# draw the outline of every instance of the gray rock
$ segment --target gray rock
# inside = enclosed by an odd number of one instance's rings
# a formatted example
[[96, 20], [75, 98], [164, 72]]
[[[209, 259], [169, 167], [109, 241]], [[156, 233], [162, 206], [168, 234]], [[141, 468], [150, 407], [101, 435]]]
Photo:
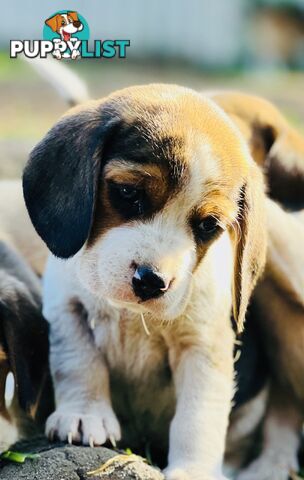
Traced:
[[112, 463], [110, 462], [107, 468], [99, 475], [88, 475], [88, 472], [98, 469], [110, 459], [118, 454], [110, 449], [102, 447], [93, 448], [80, 446], [72, 446], [60, 443], [48, 443], [44, 437], [39, 437], [32, 440], [21, 442], [11, 447], [11, 450], [24, 452], [39, 453], [39, 458], [32, 460], [26, 460], [24, 464], [18, 464], [5, 461], [1, 461], [0, 466], [0, 480], [7, 480], [116, 480], [163, 480], [164, 478], [160, 471], [148, 465], [139, 459], [131, 462], [124, 463], [119, 459]]

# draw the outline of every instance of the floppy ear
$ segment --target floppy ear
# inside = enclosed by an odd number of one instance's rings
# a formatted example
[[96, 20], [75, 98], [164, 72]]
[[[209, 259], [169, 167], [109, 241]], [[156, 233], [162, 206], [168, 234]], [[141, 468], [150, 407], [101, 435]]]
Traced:
[[245, 319], [246, 310], [254, 287], [264, 268], [266, 257], [266, 227], [265, 204], [265, 198], [262, 175], [256, 166], [252, 166], [247, 182], [242, 188], [239, 203], [238, 228], [233, 234], [235, 243], [235, 256], [233, 290], [233, 313], [237, 325], [238, 333], [242, 331]]
[[77, 12], [73, 11], [68, 11], [67, 14], [69, 17], [70, 15], [73, 20], [74, 21], [78, 21], [78, 16]]
[[117, 120], [110, 112], [102, 114], [100, 108], [93, 108], [65, 117], [54, 126], [32, 152], [23, 174], [23, 187], [25, 202], [34, 227], [54, 255], [63, 258], [68, 258], [76, 254], [86, 242], [92, 225], [95, 203], [95, 198], [102, 154], [104, 148], [106, 137]]
[[263, 168], [269, 192], [270, 197], [280, 202], [285, 206], [294, 210], [298, 210], [304, 208], [304, 137], [289, 124], [277, 108], [265, 99], [236, 92], [218, 92], [213, 98], [226, 112], [237, 125], [246, 139], [254, 159]]
[[59, 15], [57, 14], [52, 17], [51, 17], [45, 21], [45, 24], [51, 28], [53, 32], [56, 32], [58, 27], [57, 20]]

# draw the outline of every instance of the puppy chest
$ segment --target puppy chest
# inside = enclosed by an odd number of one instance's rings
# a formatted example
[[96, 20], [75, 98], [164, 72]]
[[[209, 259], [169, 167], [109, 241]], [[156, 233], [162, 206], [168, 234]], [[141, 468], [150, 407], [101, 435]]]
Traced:
[[150, 336], [146, 333], [140, 319], [122, 318], [118, 321], [106, 322], [103, 329], [103, 333], [99, 332], [100, 336], [100, 347], [104, 356], [109, 369], [111, 398], [114, 410], [122, 424], [124, 441], [135, 448], [138, 441], [143, 444], [146, 436], [157, 441], [167, 437], [169, 423], [174, 413], [175, 405], [175, 396], [168, 356], [168, 349], [162, 337], [152, 325], [150, 329]]
[[[129, 315], [123, 311], [117, 315], [117, 311], [109, 315], [101, 317], [94, 331], [95, 343], [102, 353], [110, 370], [118, 371], [123, 375], [130, 379], [145, 381], [145, 379], [158, 372], [158, 376], [163, 376], [160, 371], [168, 372], [168, 349], [162, 336], [159, 332], [157, 326], [148, 324], [149, 334], [146, 331], [139, 315]], [[165, 378], [168, 375], [164, 373]]]

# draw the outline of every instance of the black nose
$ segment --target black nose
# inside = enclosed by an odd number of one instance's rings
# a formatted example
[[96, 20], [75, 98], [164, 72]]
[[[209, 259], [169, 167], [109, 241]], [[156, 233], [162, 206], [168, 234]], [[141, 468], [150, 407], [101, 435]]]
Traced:
[[79, 21], [74, 21], [73, 24], [76, 28], [79, 28], [81, 26], [81, 22]]
[[151, 267], [144, 265], [138, 266], [132, 279], [132, 283], [134, 294], [144, 301], [149, 299], [156, 298], [164, 294], [167, 289], [166, 285], [164, 281], [157, 273], [153, 271]]

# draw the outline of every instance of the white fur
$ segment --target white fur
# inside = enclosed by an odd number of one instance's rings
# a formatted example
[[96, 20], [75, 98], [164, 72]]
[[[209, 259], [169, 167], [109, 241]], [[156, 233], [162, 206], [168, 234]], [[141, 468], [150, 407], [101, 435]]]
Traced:
[[[167, 479], [192, 478], [221, 478], [219, 471], [223, 456], [225, 435], [233, 390], [233, 335], [230, 323], [232, 261], [232, 251], [229, 236], [225, 233], [211, 246], [194, 277], [189, 274], [193, 259], [192, 247], [182, 233], [165, 223], [163, 232], [162, 223], [160, 218], [146, 226], [142, 225], [116, 232], [114, 238], [110, 235], [92, 249], [92, 257], [82, 253], [67, 262], [50, 257], [44, 281], [44, 314], [50, 323], [51, 365], [55, 386], [57, 410], [48, 420], [46, 430], [51, 437], [55, 430], [62, 441], [69, 438], [86, 443], [103, 444], [106, 438], [120, 439], [120, 429], [111, 405], [109, 386], [109, 373], [116, 370], [130, 382], [140, 379], [143, 387], [133, 405], [138, 416], [144, 408], [151, 408], [157, 418], [157, 410], [163, 411], [164, 422], [168, 421], [166, 411], [174, 411], [175, 403], [172, 384], [154, 388], [151, 402], [151, 385], [157, 385], [156, 373], [163, 365], [168, 354], [176, 393], [176, 412], [170, 427], [169, 465], [166, 471]], [[129, 309], [113, 307], [102, 295], [111, 296], [116, 283], [121, 278], [131, 280], [128, 265], [136, 253], [145, 252], [138, 260], [151, 260], [170, 265], [170, 257], [181, 256], [180, 270], [169, 274], [178, 276], [176, 290], [171, 296], [172, 306], [163, 301], [163, 306], [151, 306], [151, 311], [147, 313], [147, 307], [137, 306], [144, 313], [152, 336], [147, 337], [140, 320], [140, 315]], [[89, 313], [88, 321], [84, 321], [71, 312], [68, 306], [71, 298], [79, 297]], [[161, 327], [160, 321], [167, 316], [169, 319], [175, 316], [175, 320]], [[83, 435], [80, 439], [78, 422], [81, 418]], [[190, 341], [189, 349], [182, 348], [183, 341]], [[94, 316], [95, 329], [91, 331], [89, 326]], [[109, 280], [109, 287], [103, 282], [101, 275]], [[185, 292], [192, 300], [185, 303]], [[123, 328], [125, 340], [120, 340]], [[176, 304], [181, 311], [177, 316]], [[131, 293], [122, 292], [124, 298]], [[158, 310], [164, 315], [157, 317]], [[225, 336], [225, 347], [221, 340]]]

